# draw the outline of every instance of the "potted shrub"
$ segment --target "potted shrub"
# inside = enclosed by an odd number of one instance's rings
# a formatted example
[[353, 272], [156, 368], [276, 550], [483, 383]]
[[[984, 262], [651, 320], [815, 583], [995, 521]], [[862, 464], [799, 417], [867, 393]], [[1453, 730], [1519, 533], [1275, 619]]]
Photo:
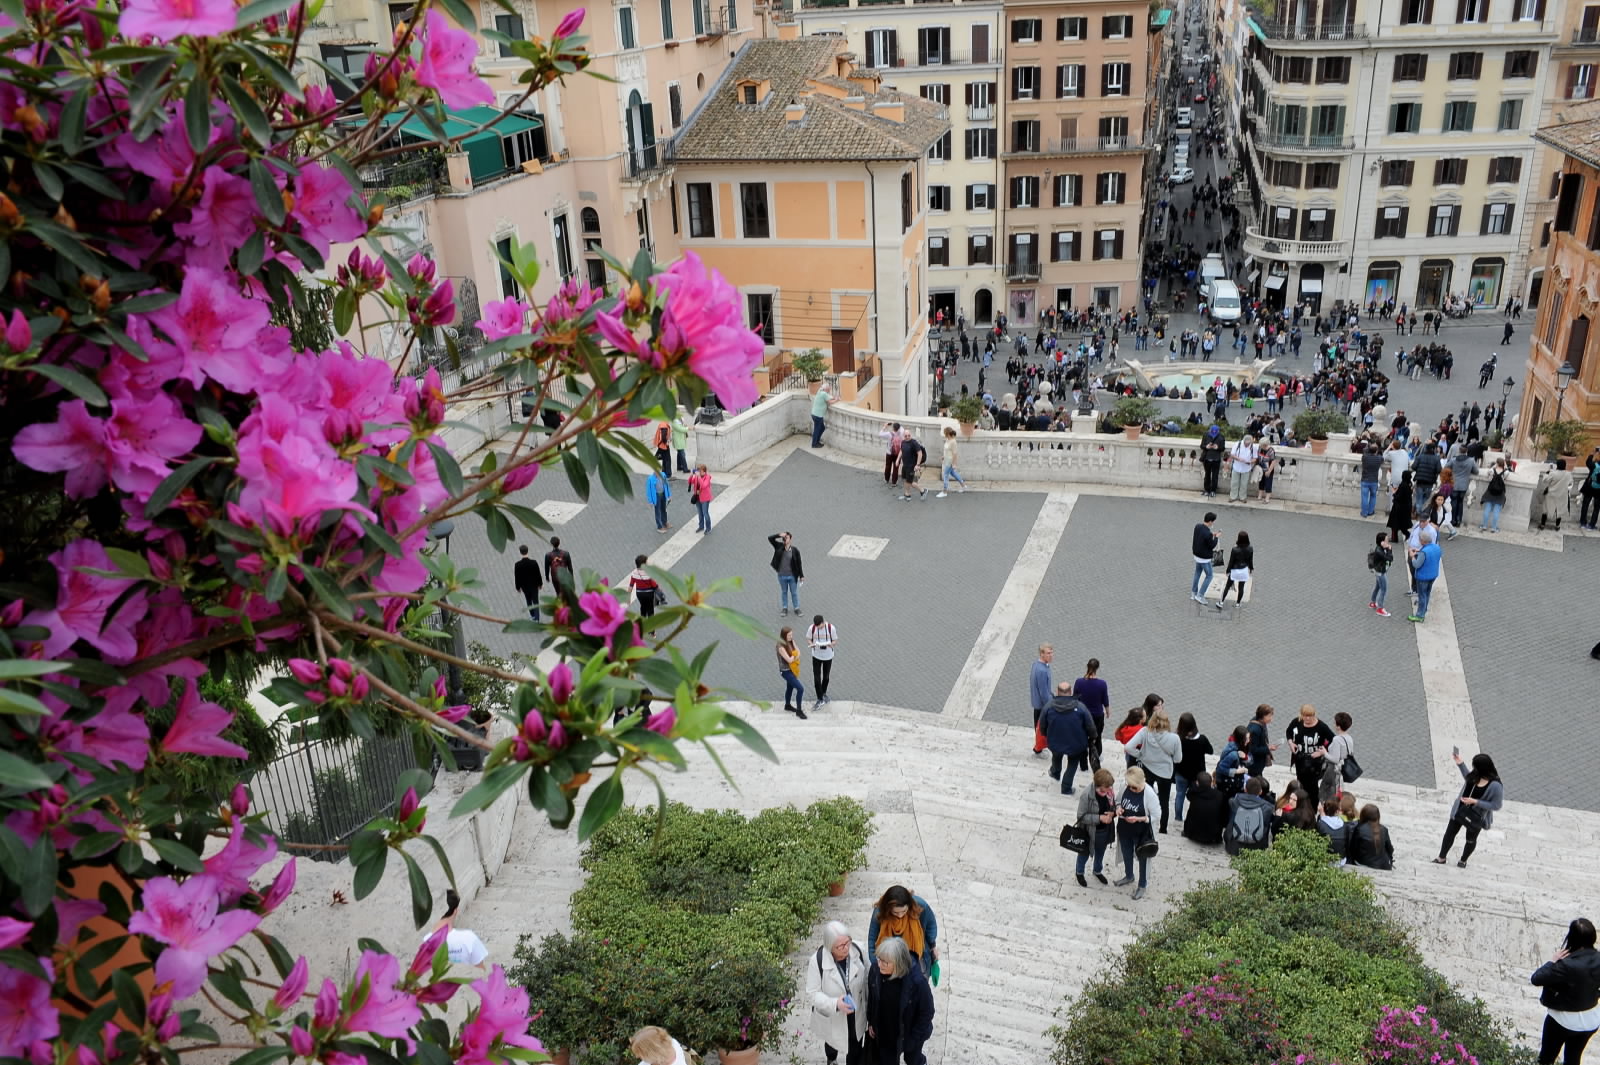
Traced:
[[582, 937], [567, 938], [557, 934], [546, 937], [535, 946], [530, 935], [521, 935], [513, 955], [514, 960], [507, 973], [508, 982], [525, 989], [529, 995], [529, 1032], [541, 1040], [556, 1063], [569, 1059], [573, 1050], [592, 1036], [595, 1020], [591, 1000], [597, 977], [602, 974], [594, 945]]
[[1583, 421], [1571, 419], [1544, 421], [1534, 431], [1535, 440], [1548, 450], [1556, 455], [1570, 459], [1576, 456], [1589, 430]]
[[1326, 452], [1329, 434], [1347, 431], [1350, 422], [1344, 413], [1329, 407], [1320, 407], [1306, 410], [1295, 418], [1293, 431], [1296, 438], [1308, 441], [1312, 454], [1322, 454]]
[[813, 803], [806, 811], [814, 826], [808, 834], [808, 841], [818, 847], [829, 867], [837, 872], [837, 877], [829, 886], [829, 896], [842, 896], [848, 874], [864, 866], [866, 861], [865, 846], [873, 831], [871, 813], [857, 800], [846, 796]]
[[970, 436], [974, 432], [979, 416], [982, 411], [982, 402], [977, 396], [967, 395], [956, 399], [950, 406], [950, 415], [960, 423], [961, 431], [964, 436]]
[[1128, 439], [1135, 440], [1139, 438], [1143, 425], [1158, 418], [1161, 410], [1158, 405], [1147, 397], [1137, 396], [1125, 396], [1118, 399], [1110, 414], [1113, 424], [1122, 427]]
[[809, 392], [813, 395], [819, 391], [821, 381], [828, 368], [827, 360], [819, 349], [813, 348], [796, 353], [793, 358], [793, 369], [807, 379]]
[[683, 991], [688, 1001], [680, 1012], [692, 1027], [677, 1037], [685, 1046], [716, 1049], [723, 1065], [754, 1065], [763, 1050], [779, 1056], [788, 1035], [784, 1024], [796, 991], [796, 977], [786, 959], [746, 955], [738, 957], [707, 958], [705, 966]]

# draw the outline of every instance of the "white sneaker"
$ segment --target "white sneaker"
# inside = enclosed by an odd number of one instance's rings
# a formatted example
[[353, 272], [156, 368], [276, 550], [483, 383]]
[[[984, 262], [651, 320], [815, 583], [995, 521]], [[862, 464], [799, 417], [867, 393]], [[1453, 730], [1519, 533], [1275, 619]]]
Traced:
[[947, 492], [942, 491], [936, 494], [936, 498], [947, 498], [948, 494]]

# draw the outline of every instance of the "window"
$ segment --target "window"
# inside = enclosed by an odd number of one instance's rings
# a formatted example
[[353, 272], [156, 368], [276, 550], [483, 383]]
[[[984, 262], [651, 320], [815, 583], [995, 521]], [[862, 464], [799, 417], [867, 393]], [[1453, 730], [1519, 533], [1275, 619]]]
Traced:
[[1010, 236], [1009, 263], [1015, 266], [1029, 268], [1036, 268], [1038, 262], [1037, 251], [1035, 243], [1035, 234], [1029, 233], [1017, 233]]
[[1421, 102], [1408, 102], [1391, 104], [1388, 128], [1390, 133], [1416, 133], [1420, 127]]
[[1433, 0], [1402, 0], [1401, 4], [1400, 21], [1401, 25], [1422, 24], [1432, 23], [1433, 11]]
[[1565, 99], [1589, 99], [1594, 93], [1595, 69], [1594, 64], [1572, 64], [1568, 66]]
[[637, 47], [637, 37], [634, 22], [634, 10], [630, 7], [620, 7], [617, 12], [618, 16], [619, 38], [620, 47], [624, 50], [630, 50]]
[[1056, 232], [1052, 234], [1051, 247], [1051, 262], [1080, 261], [1081, 255], [1077, 232]]
[[1385, 160], [1380, 171], [1380, 186], [1388, 187], [1399, 186], [1408, 187], [1412, 182], [1414, 171], [1414, 160]]
[[1470, 132], [1473, 128], [1476, 103], [1471, 101], [1448, 101], [1445, 106], [1442, 129], [1446, 132]]
[[730, 0], [725, 8], [726, 20], [726, 29], [730, 31], [737, 29], [738, 24], [737, 15], [737, 0]]
[[[522, 16], [515, 14], [496, 14], [494, 19], [496, 31], [514, 40], [525, 40], [526, 38]], [[498, 55], [502, 58], [513, 57], [513, 52], [511, 46], [504, 42], [498, 42]]]
[[1479, 23], [1488, 21], [1489, 11], [1489, 0], [1457, 0], [1457, 23]]
[[745, 84], [741, 86], [741, 102], [746, 105], [754, 105], [758, 102], [757, 87], [755, 84]]
[[1434, 174], [1434, 185], [1458, 185], [1465, 183], [1467, 172], [1467, 160], [1463, 158], [1442, 158], [1435, 161]]
[[1489, 162], [1489, 182], [1494, 183], [1513, 183], [1519, 181], [1522, 159], [1516, 156], [1492, 157]]
[[1102, 66], [1102, 96], [1112, 97], [1129, 95], [1129, 87], [1131, 80], [1131, 63], [1109, 63]]
[[1302, 228], [1301, 239], [1305, 241], [1330, 241], [1334, 239], [1334, 217], [1336, 212], [1324, 209], [1310, 209], [1305, 212]]
[[574, 262], [570, 236], [570, 225], [568, 216], [564, 212], [552, 218], [553, 242], [558, 273], [564, 279], [571, 277], [574, 272]]
[[972, 211], [988, 211], [993, 209], [995, 201], [994, 186], [990, 184], [972, 184], [967, 187], [967, 210]]
[[971, 62], [975, 64], [986, 64], [990, 61], [989, 54], [989, 35], [990, 27], [983, 23], [975, 23], [970, 26]]
[[1590, 320], [1586, 315], [1580, 315], [1571, 322], [1565, 356], [1565, 362], [1581, 373], [1588, 339]]
[[765, 183], [741, 183], [739, 187], [742, 219], [742, 236], [746, 238], [770, 238], [770, 227], [768, 206], [767, 187]]
[[1096, 236], [1094, 260], [1113, 260], [1122, 258], [1123, 250], [1123, 230], [1100, 230]]
[[1112, 15], [1102, 17], [1102, 37], [1107, 40], [1132, 38], [1134, 32], [1134, 18], [1130, 15]]
[[997, 138], [997, 130], [993, 128], [979, 128], [965, 130], [966, 150], [966, 159], [986, 160], [994, 158], [996, 154]]
[[689, 223], [689, 237], [694, 238], [715, 238], [715, 231], [712, 187], [711, 183], [686, 183], [685, 188], [686, 206]]
[[1080, 64], [1066, 64], [1057, 67], [1057, 78], [1056, 97], [1061, 98], [1080, 98], [1084, 96], [1084, 80], [1085, 66]]
[[520, 289], [509, 265], [513, 259], [513, 237], [507, 237], [495, 242], [501, 299], [514, 299], [519, 297]]
[[1041, 32], [1042, 20], [1035, 18], [1022, 18], [1012, 20], [1010, 40], [1014, 43], [1035, 43], [1041, 40]]
[[994, 256], [992, 238], [985, 234], [974, 234], [969, 236], [968, 243], [968, 265], [972, 266], [981, 265], [994, 265]]
[[1088, 35], [1088, 19], [1081, 17], [1064, 17], [1056, 19], [1057, 35], [1057, 41], [1070, 41], [1085, 40]]
[[[1555, 337], [1561, 321], [1561, 316], [1564, 305], [1565, 293], [1558, 289], [1552, 294], [1551, 311], [1546, 320], [1543, 342], [1546, 347], [1553, 350]], [[1533, 411], [1533, 424], [1537, 425], [1540, 421], [1539, 415], [1541, 401], [1536, 399]]]
[[1295, 238], [1298, 213], [1297, 209], [1281, 206], [1272, 208], [1272, 214], [1268, 222], [1268, 235], [1274, 238], [1291, 240]]
[[1129, 119], [1125, 116], [1106, 116], [1100, 118], [1098, 122], [1098, 135], [1102, 144], [1107, 147], [1124, 145], [1129, 135]]
[[897, 32], [892, 29], [869, 29], [866, 34], [866, 67], [874, 69], [882, 69], [896, 66], [898, 58]]
[[902, 174], [901, 187], [902, 222], [902, 233], [910, 228], [915, 217], [915, 172], [909, 170]]
[[750, 293], [746, 295], [747, 304], [748, 324], [751, 330], [760, 336], [765, 345], [771, 346], [775, 344], [775, 330], [773, 318], [774, 296], [770, 293]]
[[1302, 180], [1302, 163], [1280, 159], [1271, 161], [1269, 173], [1271, 184], [1278, 186], [1292, 188], [1300, 188]]
[[997, 84], [992, 82], [969, 82], [964, 86], [965, 100], [968, 107], [968, 120], [986, 120], [993, 117], [994, 102], [997, 97]]
[[671, 222], [672, 232], [675, 236], [680, 233], [680, 213], [676, 182], [669, 183], [668, 198], [671, 208]]
[[1503, 235], [1511, 233], [1514, 205], [1507, 203], [1490, 203], [1484, 205], [1480, 229], [1480, 233], [1492, 235]]
[[1497, 126], [1497, 131], [1508, 131], [1520, 128], [1522, 115], [1523, 101], [1519, 99], [1508, 99], [1501, 102], [1498, 113]]
[[1313, 145], [1336, 145], [1342, 136], [1344, 127], [1345, 107], [1341, 105], [1319, 105], [1312, 108], [1311, 117], [1311, 132]]
[[1536, 75], [1538, 52], [1530, 50], [1507, 51], [1504, 60], [1503, 77], [1508, 79], [1515, 78], [1532, 78]]
[[1474, 52], [1450, 53], [1447, 76], [1449, 80], [1475, 80], [1480, 76], [1483, 58], [1482, 53]]
[[1374, 234], [1375, 238], [1405, 238], [1409, 208], [1405, 206], [1379, 207]]
[[1600, 40], [1600, 6], [1586, 5], [1583, 10], [1581, 26], [1573, 43], [1595, 43]]
[[918, 66], [949, 64], [952, 60], [949, 27], [923, 27], [918, 29]]
[[1083, 175], [1073, 174], [1059, 174], [1054, 177], [1053, 186], [1053, 207], [1074, 207], [1083, 205]]
[[930, 83], [919, 87], [919, 93], [923, 98], [942, 106], [948, 107], [950, 102], [950, 85], [946, 83]]
[[1435, 205], [1430, 215], [1428, 236], [1433, 237], [1454, 236], [1458, 234], [1461, 209], [1459, 205]]
[[[1587, 242], [1590, 249], [1595, 249], [1600, 246], [1600, 191], [1597, 191], [1595, 202], [1592, 207], [1589, 238]], [[1548, 231], [1548, 222], [1545, 227]]]
[[1349, 82], [1351, 63], [1349, 57], [1341, 56], [1320, 57], [1316, 64], [1316, 80], [1318, 84], [1345, 84]]
[[1298, 140], [1305, 134], [1305, 108], [1297, 105], [1289, 105], [1271, 104], [1268, 116], [1270, 131], [1278, 137]]
[[1009, 207], [1014, 208], [1031, 208], [1039, 206], [1039, 178], [1035, 176], [1018, 176], [1010, 179], [1010, 196]]
[[1036, 120], [1018, 120], [1011, 123], [1011, 142], [1010, 151], [1015, 152], [1040, 152], [1040, 123]]
[[1021, 66], [1012, 69], [1012, 86], [1011, 99], [1016, 100], [1036, 99], [1040, 98], [1039, 86], [1040, 82], [1040, 68], [1036, 66]]
[[1124, 203], [1126, 198], [1126, 174], [1119, 171], [1100, 173], [1097, 177], [1097, 187], [1096, 204], [1117, 204]]
[[930, 236], [928, 246], [928, 261], [930, 266], [950, 266], [949, 259], [948, 238], [944, 236]]
[[683, 119], [682, 94], [680, 86], [676, 83], [671, 83], [668, 87], [670, 121], [674, 129], [681, 127]]
[[951, 211], [951, 187], [947, 185], [929, 185], [929, 211], [946, 212]]
[[942, 163], [948, 160], [951, 156], [952, 139], [953, 135], [948, 129], [933, 143], [928, 152], [928, 158], [930, 162]]
[[1514, 0], [1513, 7], [1515, 18], [1519, 21], [1542, 21], [1545, 15], [1545, 0]]
[[1428, 56], [1424, 53], [1396, 54], [1394, 66], [1393, 81], [1425, 81]]
[[1339, 182], [1340, 164], [1336, 162], [1320, 162], [1307, 165], [1306, 180], [1306, 188], [1337, 189]]
[[1295, 55], [1277, 56], [1274, 62], [1277, 72], [1276, 80], [1286, 83], [1303, 84], [1310, 84], [1313, 68], [1311, 57]]
[[671, 40], [674, 36], [674, 30], [672, 6], [672, 0], [660, 0], [660, 8], [663, 40]]
[[543, 128], [533, 128], [501, 136], [500, 141], [504, 165], [508, 171], [519, 170], [526, 161], [548, 157]]
[[1581, 175], [1573, 173], [1561, 173], [1560, 178], [1559, 194], [1553, 228], [1560, 232], [1574, 233], [1583, 182]]

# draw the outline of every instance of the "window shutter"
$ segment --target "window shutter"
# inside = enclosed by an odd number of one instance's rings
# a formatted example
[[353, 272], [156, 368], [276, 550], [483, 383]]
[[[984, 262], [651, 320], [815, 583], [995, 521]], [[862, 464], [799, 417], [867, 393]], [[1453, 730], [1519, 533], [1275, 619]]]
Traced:
[[1465, 115], [1463, 129], [1466, 131], [1472, 131], [1475, 127], [1475, 123], [1476, 101], [1467, 104], [1465, 111]]
[[[878, 66], [878, 54], [879, 34], [869, 31], [866, 36], [866, 67], [873, 68]], [[694, 8], [696, 15], [696, 27], [697, 35], [703, 32], [699, 24], [700, 5], [696, 3]]]
[[890, 68], [896, 66], [898, 62], [898, 31], [891, 30], [887, 32], [888, 50], [887, 64]]
[[1123, 256], [1123, 247], [1124, 235], [1122, 230], [1117, 230], [1113, 242], [1113, 258], [1120, 260]]
[[926, 28], [922, 28], [917, 31], [918, 51], [918, 65], [923, 66], [927, 65], [928, 55], [928, 36], [932, 31]]
[[1440, 158], [1435, 161], [1433, 181], [1435, 185], [1444, 184], [1448, 160]]
[[1390, 104], [1389, 119], [1387, 127], [1391, 132], [1399, 132], [1399, 104]]
[[1507, 233], [1511, 233], [1515, 209], [1515, 205], [1511, 203], [1505, 204], [1504, 219], [1504, 228]]
[[989, 27], [984, 24], [976, 24], [971, 27], [971, 58], [973, 63], [987, 63], [989, 59]]
[[1021, 85], [1022, 67], [1013, 68], [1012, 76], [1011, 95], [1013, 100], [1019, 99]]
[[[974, 87], [974, 83], [968, 83], [964, 84], [964, 102], [969, 107], [973, 105]], [[968, 158], [971, 157], [969, 151]]]
[[[1430, 24], [1433, 22], [1434, 12], [1434, 0], [1424, 0], [1423, 13], [1423, 22]], [[1544, 1], [1540, 0], [1541, 4]]]
[[1101, 96], [1109, 95], [1110, 75], [1111, 64], [1102, 64], [1102, 75]]

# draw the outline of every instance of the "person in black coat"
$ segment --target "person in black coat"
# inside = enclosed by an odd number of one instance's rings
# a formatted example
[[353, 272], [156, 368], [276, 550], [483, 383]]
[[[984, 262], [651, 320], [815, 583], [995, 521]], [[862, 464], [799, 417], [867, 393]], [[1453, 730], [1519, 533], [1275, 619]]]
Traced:
[[1595, 949], [1596, 927], [1588, 918], [1577, 918], [1570, 923], [1567, 935], [1551, 959], [1532, 974], [1531, 984], [1543, 987], [1539, 1002], [1549, 1010], [1543, 1028], [1538, 1059], [1540, 1065], [1553, 1065], [1562, 1053], [1564, 1065], [1578, 1065], [1596, 1026], [1595, 1013], [1600, 1004], [1600, 954]]
[[1186, 792], [1186, 812], [1182, 833], [1184, 837], [1205, 845], [1221, 845], [1228, 814], [1226, 797], [1213, 784], [1211, 774], [1201, 771]]
[[791, 599], [795, 616], [800, 615], [800, 585], [805, 581], [800, 550], [793, 546], [792, 533], [786, 531], [770, 535], [767, 539], [774, 552], [770, 564], [778, 577], [780, 589], [780, 615], [787, 616]]
[[869, 973], [867, 1016], [871, 1065], [915, 1065], [925, 1065], [923, 1047], [932, 1034], [935, 1009], [931, 986], [903, 940], [896, 936], [876, 945], [876, 964]]
[[1374, 804], [1368, 803], [1362, 807], [1357, 823], [1348, 830], [1346, 841], [1346, 858], [1349, 863], [1375, 869], [1388, 870], [1393, 869], [1393, 851], [1392, 838], [1386, 829], [1381, 825], [1379, 808]]
[[529, 548], [525, 545], [519, 545], [520, 558], [514, 565], [514, 587], [524, 595], [530, 618], [535, 621], [540, 621], [539, 598], [543, 583], [538, 562], [529, 556]]

